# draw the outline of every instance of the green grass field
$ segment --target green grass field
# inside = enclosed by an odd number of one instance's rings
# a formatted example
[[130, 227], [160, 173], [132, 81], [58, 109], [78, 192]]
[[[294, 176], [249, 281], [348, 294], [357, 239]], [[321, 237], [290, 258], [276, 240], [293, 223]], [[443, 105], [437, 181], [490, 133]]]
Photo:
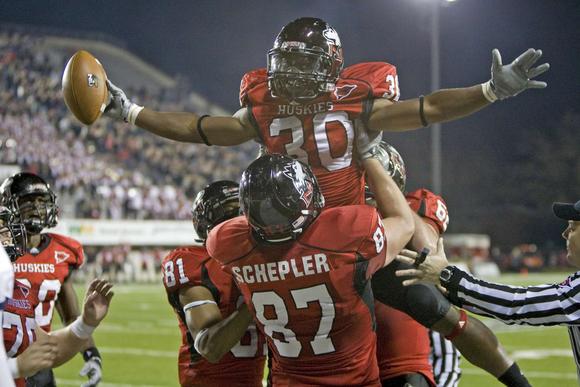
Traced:
[[[116, 293], [110, 314], [95, 334], [95, 339], [103, 357], [104, 378], [101, 387], [159, 386], [177, 386], [177, 351], [180, 339], [175, 316], [166, 300], [163, 288], [159, 285], [120, 285], [116, 287]], [[500, 340], [511, 355], [515, 357], [533, 385], [540, 387], [550, 387], [577, 386], [576, 377], [576, 369], [572, 356], [566, 328], [562, 327], [541, 328], [508, 326], [492, 321], [486, 320], [497, 334]], [[79, 386], [84, 380], [78, 374], [83, 364], [81, 356], [77, 356], [70, 362], [56, 370], [59, 386]], [[492, 377], [464, 361], [462, 361], [464, 371], [460, 385], [472, 387], [501, 385]], [[544, 274], [525, 277], [515, 276], [503, 276], [501, 282], [517, 284], [535, 284], [561, 281], [566, 274]]]

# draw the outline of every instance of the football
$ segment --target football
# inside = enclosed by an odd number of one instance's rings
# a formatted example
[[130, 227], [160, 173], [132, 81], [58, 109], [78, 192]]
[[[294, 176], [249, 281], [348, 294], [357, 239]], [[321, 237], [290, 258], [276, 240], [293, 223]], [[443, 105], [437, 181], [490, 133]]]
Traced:
[[107, 77], [104, 69], [100, 62], [93, 55], [88, 52], [83, 50], [79, 50], [71, 57], [66, 66], [62, 78], [62, 89], [65, 102], [68, 108], [78, 120], [87, 125], [90, 125], [98, 119], [103, 112], [107, 104], [108, 94], [106, 82]]

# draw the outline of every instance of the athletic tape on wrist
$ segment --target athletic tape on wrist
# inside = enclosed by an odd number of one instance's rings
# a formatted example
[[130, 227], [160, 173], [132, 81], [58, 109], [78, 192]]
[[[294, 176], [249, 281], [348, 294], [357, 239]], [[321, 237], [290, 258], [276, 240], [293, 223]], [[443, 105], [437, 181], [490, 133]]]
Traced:
[[20, 373], [18, 365], [17, 358], [8, 358], [7, 360], [7, 364], [11, 374], [14, 379], [16, 379], [20, 377]]
[[127, 117], [127, 122], [128, 122], [134, 125], [138, 115], [144, 107], [136, 104], [131, 104], [129, 108], [128, 114]]
[[203, 305], [208, 304], [212, 304], [216, 305], [218, 304], [214, 301], [208, 300], [203, 300], [199, 301], [195, 301], [187, 304], [183, 307], [183, 311], [186, 312], [190, 309]]
[[90, 338], [96, 328], [88, 325], [83, 322], [81, 316], [79, 316], [74, 322], [69, 325], [71, 332], [76, 336], [81, 339], [85, 339]]
[[491, 103], [492, 103], [498, 100], [498, 98], [494, 92], [491, 85], [491, 80], [481, 84], [482, 88], [482, 92], [485, 98]]

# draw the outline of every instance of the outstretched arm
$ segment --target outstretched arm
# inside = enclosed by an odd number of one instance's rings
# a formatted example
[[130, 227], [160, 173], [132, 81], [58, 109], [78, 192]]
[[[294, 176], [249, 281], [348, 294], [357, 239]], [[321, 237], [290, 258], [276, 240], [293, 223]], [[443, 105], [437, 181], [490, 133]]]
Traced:
[[181, 142], [202, 143], [225, 146], [238, 145], [255, 137], [256, 133], [250, 122], [245, 108], [232, 117], [204, 117], [199, 128], [198, 126], [201, 116], [193, 113], [183, 112], [158, 112], [138, 105], [130, 101], [122, 89], [107, 81], [110, 97], [110, 102], [106, 110], [109, 116], [134, 124], [152, 133], [162, 137]]
[[416, 129], [429, 124], [454, 120], [474, 113], [497, 100], [515, 96], [525, 90], [532, 88], [545, 88], [548, 84], [533, 79], [550, 69], [547, 63], [531, 68], [542, 55], [542, 50], [529, 49], [508, 65], [503, 65], [499, 51], [496, 49], [492, 51], [493, 57], [490, 81], [479, 85], [463, 88], [439, 90], [425, 97], [393, 103], [387, 100], [380, 99], [376, 100], [369, 118], [368, 128], [372, 130], [400, 131]]
[[[448, 297], [451, 302], [474, 313], [495, 318], [509, 324], [542, 325], [577, 325], [580, 320], [577, 315], [569, 311], [571, 305], [579, 304], [580, 300], [576, 294], [580, 281], [580, 274], [576, 273], [572, 275], [563, 284], [545, 284], [526, 287], [506, 285], [488, 282], [474, 277], [455, 266], [450, 266], [446, 258], [442, 240], [440, 240], [436, 251], [414, 269], [398, 270], [396, 276], [407, 276], [412, 277], [403, 282], [405, 286], [418, 282], [428, 282], [442, 285], [448, 292]], [[414, 263], [417, 255], [414, 251], [404, 250], [397, 257], [398, 261], [410, 264]], [[444, 269], [446, 272], [443, 281], [440, 276]]]

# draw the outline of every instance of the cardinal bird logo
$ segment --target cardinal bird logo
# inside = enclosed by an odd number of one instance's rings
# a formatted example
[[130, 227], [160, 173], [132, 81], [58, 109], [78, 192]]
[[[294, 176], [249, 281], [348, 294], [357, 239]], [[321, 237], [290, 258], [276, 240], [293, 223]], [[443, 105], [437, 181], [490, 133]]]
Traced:
[[340, 86], [335, 88], [334, 93], [337, 99], [339, 100], [343, 99], [347, 97], [355, 90], [357, 86], [356, 85], [352, 85], [346, 84], [348, 85]]

